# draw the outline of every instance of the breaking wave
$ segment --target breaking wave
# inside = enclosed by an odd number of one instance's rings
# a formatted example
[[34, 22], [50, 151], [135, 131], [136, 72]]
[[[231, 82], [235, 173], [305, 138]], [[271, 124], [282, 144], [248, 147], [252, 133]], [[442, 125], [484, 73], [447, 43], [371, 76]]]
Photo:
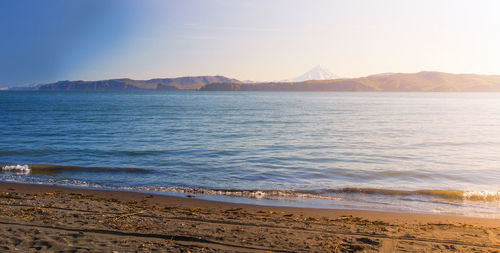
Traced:
[[500, 201], [500, 191], [471, 191], [449, 190], [427, 190], [405, 191], [385, 189], [367, 188], [345, 188], [341, 189], [313, 190], [236, 190], [214, 189], [183, 187], [143, 186], [138, 187], [117, 187], [117, 189], [154, 192], [173, 192], [189, 194], [216, 195], [261, 199], [278, 200], [284, 200], [296, 198], [305, 198], [342, 201], [343, 200], [352, 200], [355, 195], [361, 195], [368, 196], [373, 195], [396, 196], [403, 196], [430, 197], [453, 201]]
[[[190, 194], [214, 195], [249, 198], [256, 199], [281, 200], [292, 200], [298, 198], [329, 200], [339, 201], [350, 200], [361, 198], [369, 199], [373, 196], [396, 197], [411, 197], [438, 199], [448, 201], [476, 201], [491, 202], [500, 201], [500, 191], [477, 191], [428, 189], [420, 190], [402, 190], [375, 188], [357, 188], [353, 187], [349, 188], [311, 190], [280, 190], [258, 189], [251, 190], [241, 189], [218, 189], [172, 186], [106, 186], [95, 183], [88, 183], [96, 188], [113, 189], [135, 191], [162, 192], [170, 192]], [[74, 171], [89, 172], [106, 172], [147, 173], [151, 172], [150, 170], [135, 168], [84, 167], [78, 166], [53, 165], [47, 164], [31, 164], [29, 165], [0, 165], [2, 173], [17, 174], [21, 176], [26, 175], [35, 176], [39, 175], [56, 176], [61, 173]], [[75, 184], [60, 181], [61, 184], [69, 186], [81, 186], [81, 184], [73, 185]], [[50, 180], [44, 183], [57, 183], [58, 180], [54, 178], [55, 181]]]
[[149, 172], [149, 170], [137, 168], [120, 168], [98, 167], [93, 167], [71, 166], [60, 165], [42, 164], [32, 164], [28, 165], [0, 165], [2, 168], [2, 172], [9, 172], [22, 174], [39, 175], [44, 175], [53, 176], [63, 172], [71, 171], [94, 172], [124, 172], [141, 173], [145, 173]]
[[29, 165], [4, 165], [6, 166], [2, 166], [2, 172], [7, 172], [19, 174], [29, 174], [31, 170], [30, 171]]
[[500, 201], [500, 191], [474, 191], [452, 190], [416, 190], [412, 191], [398, 190], [385, 189], [373, 188], [345, 188], [341, 189], [330, 189], [321, 191], [322, 193], [343, 194], [371, 194], [386, 195], [409, 196], [422, 196], [437, 197], [449, 200], [459, 200], [482, 201]]

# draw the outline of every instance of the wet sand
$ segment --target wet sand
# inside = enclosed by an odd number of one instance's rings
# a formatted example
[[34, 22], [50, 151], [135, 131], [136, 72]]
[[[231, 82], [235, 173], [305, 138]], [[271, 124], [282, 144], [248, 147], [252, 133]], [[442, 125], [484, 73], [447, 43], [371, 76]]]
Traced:
[[262, 206], [208, 201], [196, 199], [115, 191], [87, 190], [48, 186], [6, 183], [0, 183], [0, 251], [14, 251], [25, 252], [38, 251], [61, 252], [143, 252], [151, 251], [190, 252], [405, 252], [500, 252], [500, 220], [436, 215], [380, 212], [371, 211], [316, 209]]

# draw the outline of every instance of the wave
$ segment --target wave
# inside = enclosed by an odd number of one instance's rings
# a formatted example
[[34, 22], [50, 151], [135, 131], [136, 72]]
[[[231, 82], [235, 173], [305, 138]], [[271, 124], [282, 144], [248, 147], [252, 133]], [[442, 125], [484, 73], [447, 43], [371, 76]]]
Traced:
[[370, 188], [344, 188], [342, 189], [334, 189], [322, 190], [321, 193], [340, 194], [350, 194], [348, 193], [363, 194], [391, 195], [404, 196], [409, 196], [413, 195], [420, 196], [439, 197], [448, 200], [460, 200], [483, 201], [500, 201], [500, 191], [474, 191], [452, 190], [412, 190], [414, 191], [406, 190], [394, 190], [390, 189]]
[[236, 197], [241, 197], [258, 199], [281, 200], [290, 200], [293, 198], [309, 198], [331, 200], [347, 200], [341, 197], [325, 196], [312, 193], [290, 190], [236, 190], [214, 189], [202, 188], [180, 187], [174, 186], [170, 187], [158, 186], [141, 186], [139, 187], [117, 187], [118, 189], [125, 190], [145, 191], [152, 192], [173, 192], [190, 194], [213, 195], [220, 195]]
[[395, 196], [410, 196], [433, 197], [450, 201], [500, 201], [500, 191], [471, 191], [449, 190], [422, 190], [410, 191], [372, 188], [347, 188], [337, 189], [315, 190], [234, 190], [218, 189], [179, 187], [174, 186], [170, 187], [156, 186], [141, 186], [139, 187], [117, 187], [123, 190], [129, 190], [157, 192], [174, 192], [190, 194], [215, 195], [219, 195], [250, 198], [276, 200], [290, 200], [294, 198], [306, 198], [345, 201], [354, 199], [352, 194], [366, 196], [374, 195]]
[[6, 166], [2, 166], [2, 172], [9, 172], [19, 174], [29, 174], [31, 171], [29, 167], [29, 165], [4, 165]]
[[137, 168], [121, 168], [99, 167], [93, 167], [71, 166], [62, 165], [40, 164], [31, 164], [27, 165], [0, 165], [2, 168], [2, 172], [22, 174], [37, 175], [43, 175], [54, 176], [63, 172], [73, 171], [90, 172], [119, 172], [142, 173], [148, 173], [149, 170]]
[[[115, 189], [137, 191], [162, 192], [173, 192], [190, 194], [213, 195], [219, 195], [259, 199], [280, 200], [292, 200], [295, 198], [302, 198], [332, 200], [353, 200], [362, 197], [369, 199], [373, 196], [399, 197], [407, 197], [409, 196], [439, 199], [449, 201], [482, 201], [489, 202], [500, 201], [500, 191], [477, 191], [455, 190], [428, 189], [420, 190], [401, 190], [377, 188], [356, 188], [354, 187], [346, 188], [311, 190], [279, 190], [257, 189], [252, 190], [240, 189], [218, 189], [172, 186], [140, 186], [134, 187], [130, 186], [101, 186], [93, 183], [94, 187], [110, 189]], [[150, 170], [135, 168], [86, 167], [43, 164], [32, 164], [28, 165], [0, 165], [2, 173], [8, 173], [37, 176], [36, 175], [56, 176], [61, 173], [70, 171], [93, 172], [116, 172], [139, 173], [147, 173], [151, 172]]]

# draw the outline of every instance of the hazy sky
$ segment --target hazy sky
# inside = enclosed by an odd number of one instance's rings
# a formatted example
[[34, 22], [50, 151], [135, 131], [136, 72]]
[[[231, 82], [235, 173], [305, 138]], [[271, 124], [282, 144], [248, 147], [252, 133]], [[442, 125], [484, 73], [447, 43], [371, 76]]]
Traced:
[[193, 75], [223, 75], [243, 80], [279, 80], [295, 77], [319, 64], [340, 76], [355, 77], [384, 72], [417, 72], [421, 70], [435, 70], [458, 73], [500, 74], [500, 1], [448, 1], [432, 0], [428, 1], [318, 0], [264, 0], [260, 1], [246, 0], [181, 0], [177, 1], [129, 0], [0, 0], [0, 86], [15, 85], [62, 80], [91, 80], [124, 77], [139, 79]]

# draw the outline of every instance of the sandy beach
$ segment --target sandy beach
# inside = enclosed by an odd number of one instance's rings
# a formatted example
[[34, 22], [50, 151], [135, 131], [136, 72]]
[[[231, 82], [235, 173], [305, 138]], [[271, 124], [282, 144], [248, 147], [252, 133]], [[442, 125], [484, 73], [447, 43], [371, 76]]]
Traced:
[[190, 197], [185, 198], [116, 191], [86, 190], [50, 186], [0, 183], [0, 251], [14, 251], [27, 252], [38, 251], [61, 252], [138, 252], [157, 251], [180, 252], [395, 252], [500, 252], [500, 220], [421, 214], [394, 213], [352, 210], [332, 210], [262, 206], [205, 201]]

